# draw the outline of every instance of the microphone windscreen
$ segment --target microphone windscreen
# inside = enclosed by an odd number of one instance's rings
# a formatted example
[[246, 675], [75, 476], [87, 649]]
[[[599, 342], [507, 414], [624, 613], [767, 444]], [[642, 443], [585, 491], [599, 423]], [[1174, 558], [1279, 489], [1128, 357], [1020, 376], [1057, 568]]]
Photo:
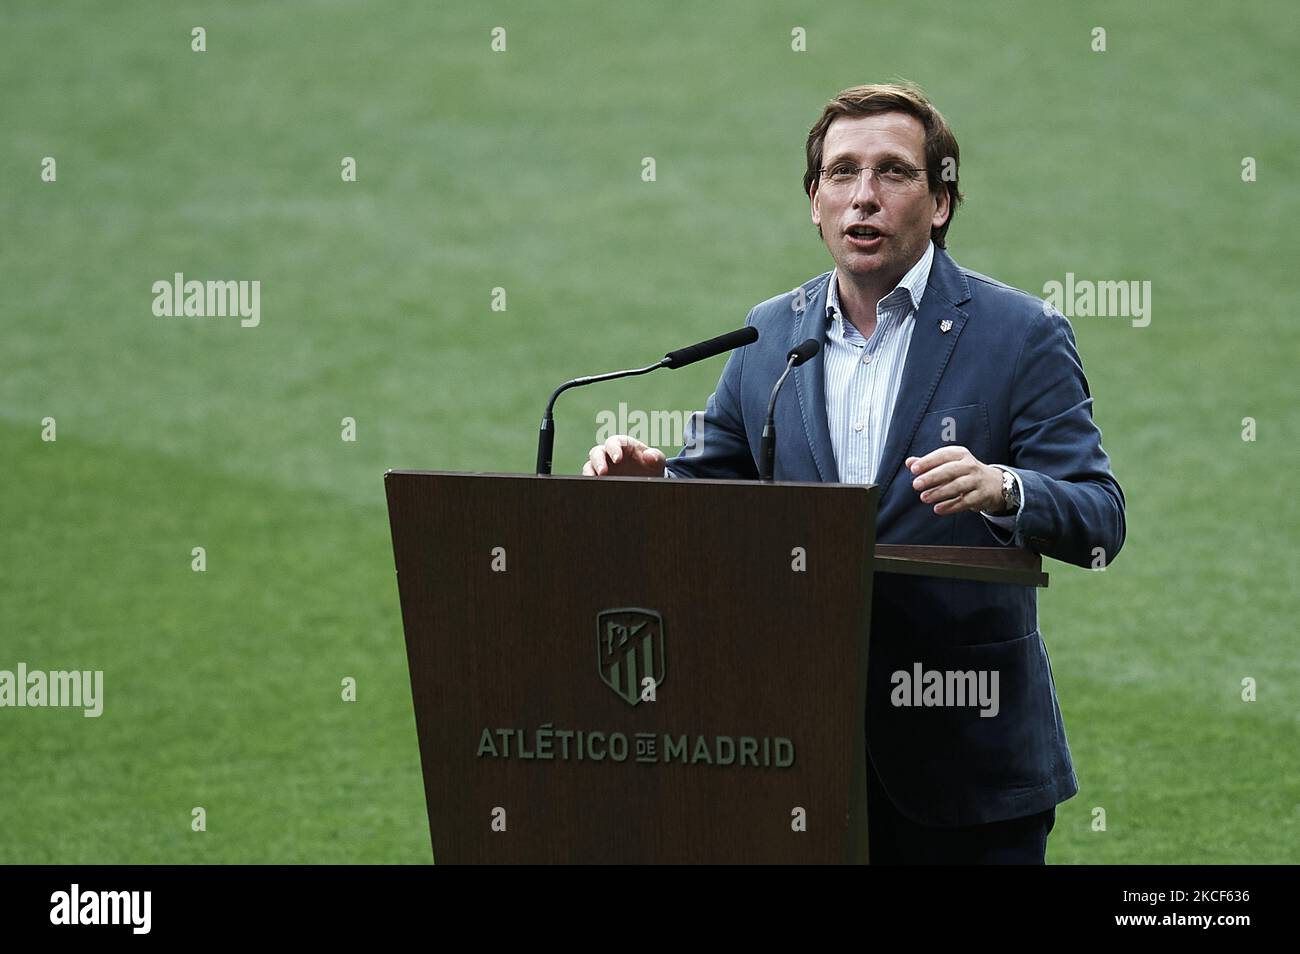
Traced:
[[799, 366], [816, 355], [819, 351], [821, 346], [819, 340], [814, 338], [809, 338], [793, 349], [787, 355], [787, 361], [794, 357], [794, 366]]
[[758, 329], [748, 326], [690, 346], [670, 352], [665, 357], [663, 366], [676, 369], [752, 343], [759, 339]]

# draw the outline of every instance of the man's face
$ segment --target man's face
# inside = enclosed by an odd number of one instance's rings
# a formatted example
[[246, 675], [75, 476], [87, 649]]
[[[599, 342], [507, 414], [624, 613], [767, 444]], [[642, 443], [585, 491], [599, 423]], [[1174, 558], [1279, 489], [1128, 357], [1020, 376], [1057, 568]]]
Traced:
[[[931, 194], [924, 174], [904, 186], [886, 184], [864, 171], [855, 181], [836, 186], [822, 177], [814, 181], [810, 196], [812, 221], [821, 227], [824, 239], [839, 271], [876, 282], [894, 284], [921, 257], [933, 226], [940, 226], [948, 217], [949, 198], [946, 188]], [[836, 118], [828, 129], [823, 144], [823, 168], [831, 169], [837, 161], [857, 166], [879, 166], [893, 160], [918, 169], [925, 168], [924, 125], [914, 117], [904, 113], [890, 112], [867, 116]], [[864, 225], [874, 228], [880, 234], [866, 239], [852, 237], [849, 228]]]

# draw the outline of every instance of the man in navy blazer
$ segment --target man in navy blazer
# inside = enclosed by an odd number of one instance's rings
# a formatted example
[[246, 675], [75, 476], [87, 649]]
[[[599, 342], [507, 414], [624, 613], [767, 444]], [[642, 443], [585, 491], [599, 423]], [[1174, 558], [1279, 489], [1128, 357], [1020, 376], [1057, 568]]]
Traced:
[[[793, 347], [811, 337], [823, 346], [816, 356], [794, 370], [777, 403], [776, 480], [877, 483], [880, 493], [876, 540], [883, 543], [977, 546], [1015, 545], [1079, 566], [1102, 568], [1120, 551], [1125, 535], [1124, 499], [1092, 418], [1092, 401], [1069, 321], [1040, 299], [958, 266], [945, 251], [946, 232], [959, 201], [957, 142], [942, 117], [915, 86], [875, 85], [846, 89], [828, 104], [808, 136], [805, 182], [813, 217], [836, 268], [752, 308], [745, 323], [760, 330], [759, 342], [732, 353], [705, 411], [702, 432], [688, 434], [688, 451], [667, 462], [662, 452], [621, 434], [592, 449], [584, 474], [754, 479], [769, 395]], [[1042, 863], [1057, 804], [1078, 790], [1032, 587], [885, 574], [875, 584], [868, 680], [869, 845], [873, 863]], [[929, 673], [986, 673], [981, 705], [937, 695], [923, 701], [915, 681]]]

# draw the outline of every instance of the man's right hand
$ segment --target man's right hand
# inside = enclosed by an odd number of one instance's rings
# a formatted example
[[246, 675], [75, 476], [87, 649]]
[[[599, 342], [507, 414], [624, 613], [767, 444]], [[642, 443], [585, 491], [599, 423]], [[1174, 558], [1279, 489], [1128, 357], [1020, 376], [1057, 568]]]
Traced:
[[621, 476], [664, 477], [666, 458], [663, 452], [627, 435], [613, 435], [602, 444], [595, 445], [589, 452], [589, 460], [584, 464], [582, 474], [588, 476]]

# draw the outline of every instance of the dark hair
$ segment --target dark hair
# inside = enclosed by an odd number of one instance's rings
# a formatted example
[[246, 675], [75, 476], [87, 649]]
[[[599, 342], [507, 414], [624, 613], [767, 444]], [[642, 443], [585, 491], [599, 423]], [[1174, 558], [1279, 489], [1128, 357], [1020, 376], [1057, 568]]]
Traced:
[[959, 149], [956, 138], [942, 116], [918, 87], [906, 83], [861, 85], [843, 90], [827, 103], [820, 117], [810, 130], [806, 144], [807, 166], [804, 178], [804, 194], [810, 197], [819, 179], [825, 136], [833, 121], [842, 116], [864, 116], [890, 112], [899, 112], [916, 117], [925, 128], [925, 162], [929, 190], [932, 194], [946, 188], [949, 199], [949, 214], [943, 225], [931, 228], [931, 238], [938, 248], [946, 248], [946, 234], [962, 198], [958, 185]]

